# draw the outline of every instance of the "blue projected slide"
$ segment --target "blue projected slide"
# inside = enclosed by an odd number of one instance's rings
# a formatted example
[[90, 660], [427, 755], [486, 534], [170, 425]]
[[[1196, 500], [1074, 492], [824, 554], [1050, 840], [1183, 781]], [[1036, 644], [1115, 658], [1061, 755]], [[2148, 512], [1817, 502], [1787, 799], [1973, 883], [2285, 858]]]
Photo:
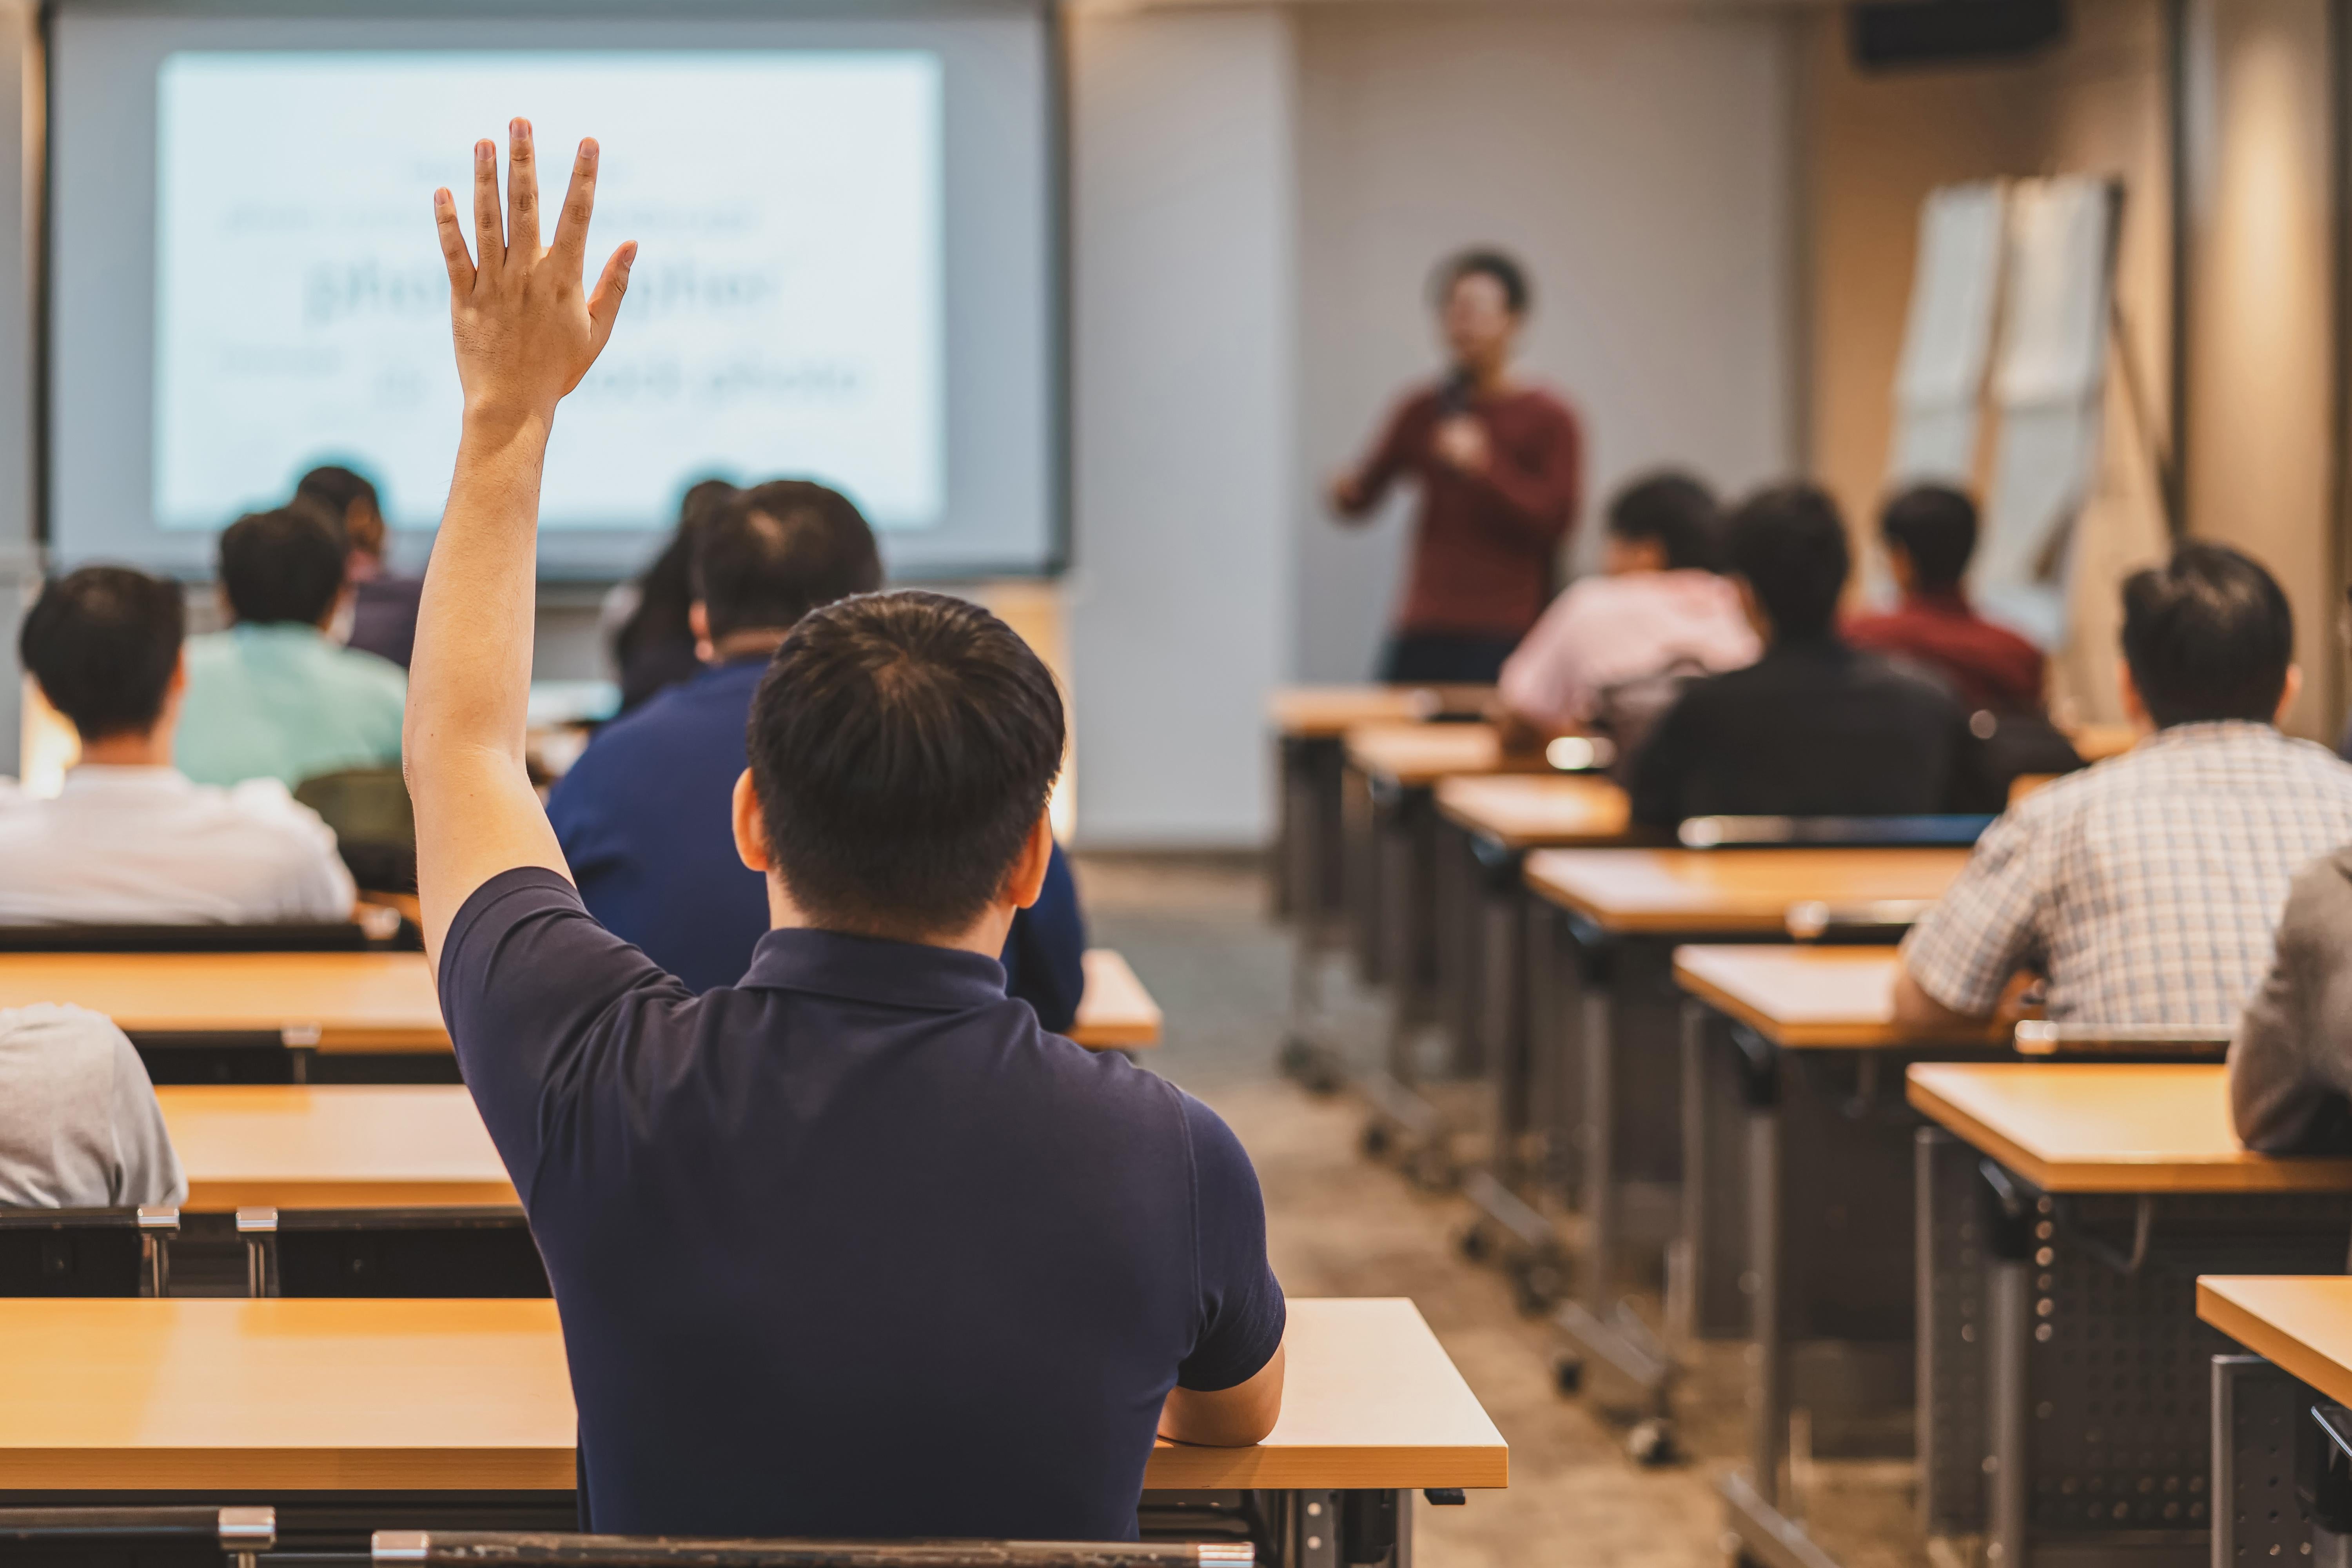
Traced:
[[599, 363], [558, 416], [542, 511], [551, 528], [636, 528], [665, 516], [684, 482], [701, 475], [820, 474], [855, 496], [878, 527], [916, 531], [939, 526], [949, 510], [941, 59], [923, 48], [530, 53], [509, 51], [183, 51], [157, 71], [152, 516], [162, 530], [211, 530], [319, 461], [360, 453], [385, 482], [396, 528], [436, 524], [455, 451], [461, 399], [446, 330], [448, 291], [431, 223], [430, 192], [449, 185], [467, 213], [471, 144], [521, 112], [536, 124], [550, 232], [578, 138], [593, 133], [605, 150], [588, 274], [628, 237], [643, 247], [617, 332]]

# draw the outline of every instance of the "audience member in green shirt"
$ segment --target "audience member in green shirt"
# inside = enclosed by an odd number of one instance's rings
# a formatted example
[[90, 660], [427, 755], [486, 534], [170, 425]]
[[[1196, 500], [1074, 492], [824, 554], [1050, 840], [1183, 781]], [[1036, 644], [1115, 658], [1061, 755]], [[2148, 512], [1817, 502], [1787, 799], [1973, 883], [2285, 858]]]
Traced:
[[310, 778], [347, 769], [394, 766], [399, 763], [406, 677], [388, 659], [341, 647], [326, 634], [346, 595], [346, 551], [332, 522], [302, 506], [247, 515], [224, 531], [218, 550], [221, 589], [234, 623], [227, 631], [193, 638], [186, 645], [187, 686], [174, 757], [181, 770], [197, 783], [225, 785], [257, 777], [274, 777], [290, 788]]

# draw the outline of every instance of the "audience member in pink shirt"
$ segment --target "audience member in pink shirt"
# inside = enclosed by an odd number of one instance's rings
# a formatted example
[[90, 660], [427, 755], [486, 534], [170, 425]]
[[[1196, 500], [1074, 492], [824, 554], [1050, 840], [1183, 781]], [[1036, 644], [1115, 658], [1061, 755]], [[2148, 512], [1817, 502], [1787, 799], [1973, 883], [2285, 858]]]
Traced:
[[1499, 699], [1510, 715], [1532, 728], [1552, 734], [1584, 725], [1600, 712], [1602, 694], [1612, 687], [1686, 668], [1693, 674], [1723, 672], [1753, 664], [1760, 652], [1758, 637], [1744, 614], [1736, 586], [1717, 573], [1719, 515], [1715, 499], [1703, 484], [1682, 473], [1664, 471], [1623, 488], [1611, 501], [1606, 521], [1604, 575], [1582, 577], [1558, 596], [1507, 660], [1499, 678]]

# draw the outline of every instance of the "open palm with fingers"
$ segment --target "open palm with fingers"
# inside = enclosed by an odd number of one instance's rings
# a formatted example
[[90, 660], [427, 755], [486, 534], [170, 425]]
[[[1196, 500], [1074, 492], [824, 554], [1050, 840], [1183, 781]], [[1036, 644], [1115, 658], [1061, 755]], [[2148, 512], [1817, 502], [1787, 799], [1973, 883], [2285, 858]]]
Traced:
[[510, 121], [507, 196], [501, 210], [495, 143], [484, 139], [474, 149], [474, 250], [469, 253], [451, 191], [435, 192], [436, 222], [451, 286], [452, 331], [457, 366], [469, 414], [551, 420], [556, 403], [578, 384], [610, 339], [636, 251], [634, 241], [621, 245], [606, 262], [593, 292], [583, 289], [586, 240], [593, 207], [600, 150], [593, 139], [581, 142], [551, 245], [541, 246], [541, 205], [531, 128], [526, 119]]

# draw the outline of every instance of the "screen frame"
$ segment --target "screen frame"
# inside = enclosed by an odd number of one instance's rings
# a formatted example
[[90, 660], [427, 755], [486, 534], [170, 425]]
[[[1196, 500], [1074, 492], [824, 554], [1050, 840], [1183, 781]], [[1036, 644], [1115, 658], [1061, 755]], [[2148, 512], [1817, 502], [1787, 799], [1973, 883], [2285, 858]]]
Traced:
[[[817, 20], [1017, 14], [1035, 16], [1042, 27], [1045, 223], [1045, 542], [1042, 560], [929, 562], [907, 579], [947, 585], [1003, 580], [1057, 582], [1074, 569], [1074, 491], [1069, 30], [1066, 0], [42, 0], [37, 25], [42, 92], [37, 192], [31, 205], [30, 289], [34, 309], [31, 482], [35, 544], [46, 559], [54, 554], [55, 226], [53, 222], [57, 101], [53, 28], [65, 12], [117, 16], [431, 20], [435, 19], [563, 20], [660, 17], [718, 21], [792, 18]], [[541, 562], [540, 584], [603, 586], [634, 579], [635, 572], [571, 568]], [[210, 569], [170, 573], [181, 582], [210, 582]]]

